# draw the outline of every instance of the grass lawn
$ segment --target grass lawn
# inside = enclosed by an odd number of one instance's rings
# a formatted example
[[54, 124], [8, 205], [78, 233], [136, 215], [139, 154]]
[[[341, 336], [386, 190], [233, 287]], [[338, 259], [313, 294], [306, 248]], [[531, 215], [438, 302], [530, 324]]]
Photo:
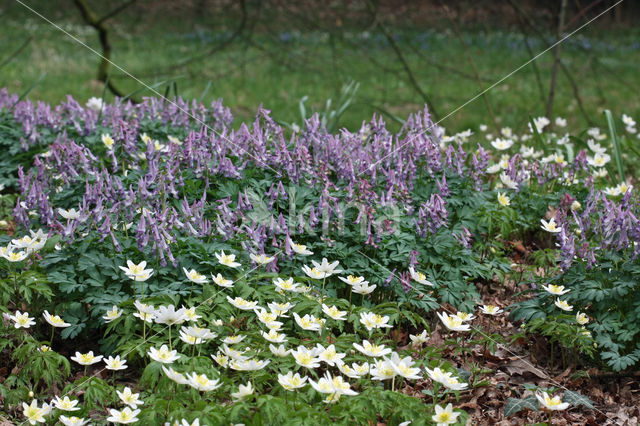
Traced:
[[[205, 23], [190, 25], [178, 22], [152, 20], [137, 24], [125, 17], [112, 23], [113, 60], [127, 71], [164, 94], [168, 80], [174, 79], [180, 96], [207, 100], [223, 98], [240, 122], [252, 117], [260, 104], [273, 111], [276, 118], [283, 122], [300, 122], [299, 99], [308, 95], [307, 109], [322, 109], [328, 97], [337, 100], [341, 86], [351, 80], [361, 83], [356, 95], [340, 124], [355, 130], [376, 111], [383, 112], [388, 123], [421, 109], [424, 101], [411, 84], [395, 53], [382, 34], [362, 32], [344, 32], [338, 35], [319, 32], [298, 33], [284, 30], [280, 32], [257, 31], [248, 39], [238, 39], [210, 57], [181, 67], [171, 67], [206, 51], [227, 38], [231, 31], [213, 32]], [[83, 102], [90, 96], [102, 96], [102, 84], [94, 80], [99, 59], [96, 55], [16, 3], [8, 7], [2, 16], [4, 28], [0, 36], [0, 61], [4, 60], [31, 35], [33, 40], [13, 60], [0, 69], [0, 85], [18, 93], [24, 92], [45, 73], [44, 79], [28, 94], [30, 98], [56, 103], [69, 94]], [[632, 94], [637, 92], [640, 55], [637, 29], [607, 32], [586, 30], [563, 44], [562, 57], [576, 82], [586, 111], [594, 122], [604, 127], [603, 108], [638, 116], [640, 107]], [[394, 30], [397, 41], [418, 83], [434, 104], [441, 118], [480, 92], [480, 88], [460, 40], [453, 31]], [[475, 31], [463, 34], [485, 88], [530, 59], [521, 33]], [[523, 129], [529, 116], [544, 115], [545, 107], [533, 67], [529, 65], [490, 91], [487, 97], [500, 125]], [[96, 35], [92, 28], [81, 24], [78, 11], [72, 7], [54, 12], [49, 5], [42, 13], [91, 47], [100, 50]], [[585, 129], [587, 124], [580, 112], [568, 80], [559, 72], [554, 114], [568, 118], [570, 125]], [[445, 127], [458, 130], [481, 123], [492, 123], [484, 99], [480, 97], [442, 122]], [[536, 61], [546, 102], [553, 59], [551, 51]], [[126, 93], [138, 90], [140, 85], [113, 68], [112, 80]], [[531, 49], [535, 55], [546, 47], [541, 39], [529, 38]], [[143, 90], [135, 96], [153, 94]]]

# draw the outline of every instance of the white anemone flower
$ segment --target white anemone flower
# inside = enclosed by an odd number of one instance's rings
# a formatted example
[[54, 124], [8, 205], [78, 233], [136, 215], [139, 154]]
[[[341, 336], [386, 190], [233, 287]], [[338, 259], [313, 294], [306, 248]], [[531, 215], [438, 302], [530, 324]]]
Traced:
[[385, 345], [378, 345], [371, 343], [367, 340], [364, 340], [361, 345], [353, 342], [353, 347], [363, 354], [367, 356], [374, 357], [381, 357], [391, 353], [392, 349], [385, 347]]
[[272, 256], [268, 256], [264, 254], [254, 255], [256, 254], [250, 254], [250, 258], [257, 264], [262, 265], [268, 264], [274, 261], [276, 257]]
[[255, 389], [253, 387], [251, 382], [249, 382], [245, 385], [240, 384], [237, 392], [231, 393], [231, 396], [235, 402], [241, 401], [245, 399], [254, 393]]
[[187, 379], [187, 384], [200, 391], [205, 392], [212, 391], [219, 388], [222, 384], [218, 379], [212, 380], [208, 378], [205, 374], [199, 374], [195, 373], [185, 375]]
[[36, 324], [35, 319], [30, 317], [28, 312], [21, 313], [18, 309], [13, 315], [9, 315], [8, 318], [14, 322], [14, 328], [18, 329], [23, 328], [27, 329]]
[[125, 387], [122, 392], [117, 390], [116, 392], [121, 401], [135, 410], [139, 405], [144, 405], [144, 401], [139, 399], [140, 393], [133, 393], [129, 387]]
[[161, 324], [165, 324], [169, 325], [180, 324], [184, 323], [187, 319], [186, 312], [186, 308], [182, 307], [176, 310], [174, 305], [169, 305], [167, 306], [161, 306], [155, 310], [154, 314], [154, 319], [156, 323]]
[[432, 416], [432, 420], [437, 423], [437, 426], [447, 426], [451, 424], [455, 424], [457, 421], [457, 417], [462, 413], [453, 411], [453, 407], [450, 402], [445, 408], [440, 407], [442, 406], [436, 404], [434, 408], [436, 414]]
[[56, 209], [60, 215], [64, 218], [68, 220], [75, 220], [80, 218], [81, 213], [73, 208], [67, 210], [60, 208]]
[[393, 353], [390, 359], [391, 366], [395, 371], [399, 375], [406, 379], [414, 380], [422, 377], [420, 374], [420, 368], [414, 367], [414, 362], [410, 356], [401, 359], [397, 353]]
[[380, 381], [393, 379], [398, 375], [391, 362], [391, 361], [385, 358], [384, 360], [376, 360], [375, 365], [370, 368], [371, 379]]
[[188, 379], [182, 374], [174, 370], [170, 367], [168, 368], [162, 365], [162, 369], [166, 376], [171, 380], [179, 384], [185, 385], [188, 384]]
[[412, 279], [417, 282], [421, 284], [430, 286], [434, 286], [434, 284], [428, 280], [427, 281], [426, 275], [418, 271], [416, 271], [413, 267], [409, 267], [409, 271]]
[[103, 360], [106, 364], [105, 368], [113, 371], [122, 370], [126, 369], [128, 367], [126, 364], [126, 360], [122, 360], [118, 354], [116, 357], [110, 356], [108, 358], [104, 358]]
[[552, 233], [557, 233], [561, 232], [561, 228], [558, 227], [556, 222], [554, 218], [551, 218], [548, 222], [543, 219], [540, 220], [541, 224], [542, 224], [541, 228], [546, 231]]
[[345, 277], [338, 277], [340, 280], [352, 286], [358, 284], [362, 284], [360, 283], [366, 282], [364, 277], [360, 276], [357, 277], [352, 275], [348, 275], [345, 279]]
[[182, 356], [178, 355], [176, 350], [169, 350], [168, 345], [163, 345], [158, 349], [151, 347], [148, 354], [153, 360], [164, 364], [170, 364], [174, 362]]
[[483, 305], [480, 309], [482, 313], [486, 314], [487, 315], [497, 315], [503, 312], [505, 312], [497, 306], [493, 305]]
[[545, 392], [536, 392], [535, 396], [543, 407], [549, 410], [555, 411], [568, 409], [569, 403], [562, 402], [559, 396], [551, 397]]
[[81, 409], [81, 408], [77, 406], [79, 402], [78, 400], [71, 400], [68, 395], [61, 399], [59, 396], [55, 396], [55, 400], [52, 400], [52, 405], [56, 408], [63, 411], [77, 411]]
[[225, 278], [219, 273], [215, 276], [211, 275], [213, 282], [217, 284], [218, 286], [226, 288], [229, 288], [233, 287], [234, 282], [231, 280]]
[[422, 333], [415, 335], [410, 334], [409, 337], [413, 344], [416, 345], [427, 342], [429, 338], [428, 333], [427, 335], [427, 330], [423, 330]]
[[294, 391], [305, 386], [308, 379], [308, 376], [302, 376], [298, 373], [294, 373], [290, 370], [286, 375], [278, 374], [278, 381], [282, 387], [288, 391]]
[[289, 239], [289, 244], [291, 248], [294, 252], [303, 256], [313, 255], [312, 254], [314, 253], [312, 251], [308, 250], [306, 245], [298, 244]]
[[196, 284], [203, 284], [207, 282], [207, 280], [205, 276], [199, 273], [194, 269], [188, 270], [187, 272], [187, 269], [183, 267], [183, 271], [185, 274], [188, 280]]
[[293, 315], [296, 322], [302, 329], [309, 331], [320, 331], [322, 327], [321, 323], [319, 323], [317, 319], [312, 315], [307, 314], [301, 317], [296, 313], [294, 311]]
[[553, 295], [563, 295], [571, 291], [571, 289], [565, 289], [565, 287], [561, 285], [554, 285], [550, 284], [546, 286], [544, 285], [543, 284], [542, 288], [549, 293]]
[[567, 311], [571, 311], [573, 310], [573, 306], [569, 305], [566, 301], [560, 300], [558, 297], [555, 302], [555, 305], [562, 310]]
[[336, 274], [343, 272], [343, 271], [337, 268], [339, 265], [339, 261], [336, 261], [329, 263], [326, 258], [323, 258], [321, 263], [315, 262], [317, 261], [312, 260], [312, 263], [317, 270], [324, 273], [327, 277]]
[[216, 258], [217, 258], [219, 263], [225, 266], [231, 267], [232, 268], [236, 268], [240, 266], [241, 266], [241, 264], [237, 262], [235, 262], [236, 255], [234, 254], [227, 254], [226, 255], [224, 251], [221, 251], [221, 253], [215, 253]]
[[70, 416], [68, 417], [64, 415], [60, 415], [59, 420], [63, 425], [68, 426], [84, 426], [88, 425], [90, 420], [88, 420], [74, 416]]
[[149, 279], [153, 274], [153, 268], [145, 269], [147, 262], [143, 261], [138, 264], [133, 263], [131, 260], [127, 260], [127, 267], [119, 266], [122, 271], [124, 271], [128, 278], [132, 279], [138, 282], [143, 282]]
[[352, 292], [357, 294], [366, 295], [372, 293], [377, 287], [377, 285], [369, 285], [367, 281], [361, 283], [355, 284], [352, 287]]
[[108, 323], [118, 318], [122, 315], [123, 311], [118, 309], [117, 305], [113, 305], [111, 309], [112, 310], [107, 310], [105, 315], [101, 317], [103, 318], [105, 323]]
[[455, 331], [469, 331], [471, 327], [467, 324], [464, 324], [462, 319], [454, 314], [450, 316], [446, 313], [442, 313], [438, 312], [437, 314], [440, 319], [445, 326], [450, 330]]
[[302, 268], [302, 269], [305, 274], [311, 278], [320, 280], [325, 278], [331, 275], [318, 269], [315, 267], [312, 268], [306, 265], [305, 264]]
[[94, 364], [99, 362], [103, 359], [103, 355], [95, 356], [92, 350], [87, 353], [83, 353], [77, 352], [76, 351], [75, 356], [70, 357], [70, 359], [80, 364], [85, 366]]
[[246, 300], [241, 297], [237, 297], [233, 299], [231, 297], [227, 296], [227, 301], [238, 309], [245, 310], [250, 311], [248, 310], [253, 310], [257, 307], [258, 303], [257, 301], [250, 301]]
[[393, 326], [389, 324], [390, 316], [384, 316], [370, 312], [360, 312], [360, 320], [361, 324], [365, 326], [369, 332], [374, 329], [383, 328], [390, 328]]
[[110, 415], [106, 421], [121, 424], [125, 424], [134, 423], [138, 421], [137, 415], [142, 411], [138, 409], [131, 410], [131, 408], [127, 406], [123, 410], [119, 411], [115, 409], [109, 409], [109, 413]]
[[340, 321], [345, 321], [346, 319], [347, 311], [340, 311], [335, 305], [330, 307], [325, 304], [322, 304], [322, 309], [325, 314], [335, 320]]

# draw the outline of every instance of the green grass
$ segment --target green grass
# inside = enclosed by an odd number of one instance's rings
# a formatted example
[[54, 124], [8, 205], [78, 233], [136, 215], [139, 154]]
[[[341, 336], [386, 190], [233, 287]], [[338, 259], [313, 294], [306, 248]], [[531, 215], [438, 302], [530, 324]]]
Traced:
[[[335, 35], [308, 33], [282, 41], [288, 33], [283, 29], [283, 37], [263, 32], [254, 32], [251, 44], [238, 40], [209, 58], [172, 71], [170, 66], [212, 48], [225, 35], [205, 30], [205, 22], [195, 25], [175, 24], [170, 20], [145, 22], [139, 25], [121, 20], [113, 22], [113, 61], [149, 85], [175, 78], [179, 95], [189, 98], [200, 98], [209, 84], [204, 100], [223, 98], [239, 121], [252, 118], [260, 104], [273, 111], [275, 118], [285, 122], [301, 121], [297, 102], [304, 96], [309, 96], [308, 109], [321, 109], [328, 98], [337, 99], [341, 86], [352, 79], [361, 84], [352, 104], [340, 123], [351, 129], [357, 128], [375, 112], [384, 111], [386, 122], [394, 121], [387, 112], [404, 119], [408, 114], [422, 109], [423, 100], [409, 83], [396, 56], [379, 35], [371, 33], [368, 40], [362, 40], [357, 33]], [[58, 103], [69, 94], [83, 102], [91, 96], [102, 96], [102, 85], [94, 80], [99, 59], [90, 51], [18, 5], [13, 3], [5, 13], [0, 41], [0, 62], [29, 37], [34, 36], [29, 46], [0, 71], [0, 85], [20, 94], [46, 73], [45, 77], [29, 94], [29, 98]], [[635, 98], [639, 84], [640, 50], [635, 44], [638, 30], [620, 30], [613, 33], [592, 32], [578, 35], [574, 40], [591, 43], [591, 49], [585, 51], [574, 42], [563, 47], [562, 56], [579, 86], [584, 105], [591, 118], [602, 127], [607, 125], [601, 110], [610, 108], [617, 117], [622, 111], [638, 118], [640, 107]], [[433, 101], [441, 117], [447, 114], [481, 91], [477, 81], [462, 77], [451, 70], [474, 74], [460, 41], [453, 33], [429, 31], [397, 30], [399, 44], [420, 85]], [[489, 33], [477, 31], [464, 34], [479, 73], [483, 77], [482, 88], [487, 87], [527, 61], [529, 57], [519, 34], [499, 31]], [[524, 129], [530, 116], [544, 115], [544, 108], [532, 66], [527, 66], [488, 93], [489, 101], [501, 125]], [[580, 114], [568, 81], [559, 74], [554, 114], [566, 117], [575, 129], [588, 126]], [[483, 98], [479, 98], [441, 123], [446, 127], [459, 130], [482, 123], [492, 124]], [[93, 29], [80, 24], [78, 13], [69, 3], [67, 9], [52, 14], [54, 20], [93, 48], [100, 50]], [[546, 98], [553, 57], [548, 52], [537, 61]], [[127, 93], [139, 89], [140, 85], [113, 68], [112, 80]], [[545, 48], [539, 43], [531, 49], [536, 53]], [[167, 85], [161, 84], [157, 90], [163, 94]], [[138, 95], [151, 95], [148, 90]]]

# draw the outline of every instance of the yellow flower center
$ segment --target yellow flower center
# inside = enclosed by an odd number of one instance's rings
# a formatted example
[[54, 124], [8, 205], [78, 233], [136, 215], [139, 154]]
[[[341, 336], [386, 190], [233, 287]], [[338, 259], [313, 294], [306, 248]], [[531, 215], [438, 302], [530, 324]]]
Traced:
[[306, 365], [310, 364], [312, 361], [312, 360], [311, 356], [307, 353], [303, 353], [299, 355], [298, 356], [298, 360], [301, 364]]
[[438, 420], [436, 421], [444, 423], [449, 422], [452, 420], [450, 413], [446, 412], [443, 412], [438, 415]]
[[547, 396], [545, 399], [546, 404], [549, 406], [556, 406], [561, 404], [561, 402], [559, 398], [557, 397], [551, 398]]

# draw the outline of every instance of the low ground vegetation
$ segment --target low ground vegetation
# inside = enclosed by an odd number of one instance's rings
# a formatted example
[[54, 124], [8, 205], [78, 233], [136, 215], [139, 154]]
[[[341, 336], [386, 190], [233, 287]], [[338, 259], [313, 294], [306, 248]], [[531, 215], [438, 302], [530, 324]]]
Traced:
[[[569, 130], [565, 118], [531, 118], [524, 133], [502, 128], [499, 135], [482, 126], [452, 135], [434, 124], [427, 110], [409, 117], [398, 132], [392, 133], [378, 115], [356, 131], [328, 132], [317, 113], [298, 127], [280, 125], [262, 108], [252, 122], [237, 124], [224, 104], [146, 99], [143, 103], [90, 101], [85, 105], [71, 99], [57, 106], [23, 100], [5, 90], [0, 93], [0, 142], [7, 150], [3, 170], [0, 296], [3, 314], [0, 332], [0, 402], [7, 422], [75, 425], [116, 423], [163, 424], [441, 424], [532, 422], [603, 424], [634, 416], [636, 382], [623, 376], [640, 362], [639, 222], [637, 197], [620, 148], [636, 140], [635, 119], [624, 114], [605, 129]], [[614, 402], [609, 387], [588, 387], [608, 373], [628, 389]]]

